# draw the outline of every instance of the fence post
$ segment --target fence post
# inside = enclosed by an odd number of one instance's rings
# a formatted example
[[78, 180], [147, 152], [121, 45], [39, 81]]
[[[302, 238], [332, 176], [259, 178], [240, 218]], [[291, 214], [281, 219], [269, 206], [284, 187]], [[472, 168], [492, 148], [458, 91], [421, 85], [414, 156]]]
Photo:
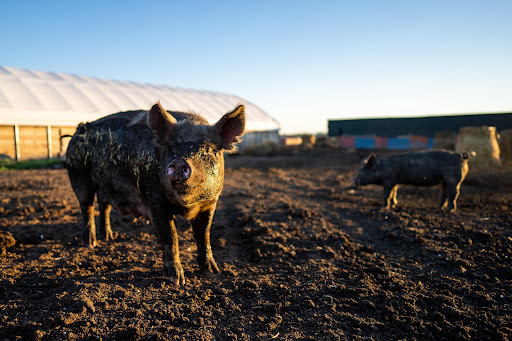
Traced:
[[49, 124], [47, 127], [47, 158], [49, 159], [51, 158], [53, 153], [52, 148], [52, 138], [51, 127]]
[[20, 161], [21, 157], [20, 152], [20, 148], [19, 131], [19, 127], [16, 123], [14, 126], [14, 134], [15, 152], [15, 159], [16, 161]]

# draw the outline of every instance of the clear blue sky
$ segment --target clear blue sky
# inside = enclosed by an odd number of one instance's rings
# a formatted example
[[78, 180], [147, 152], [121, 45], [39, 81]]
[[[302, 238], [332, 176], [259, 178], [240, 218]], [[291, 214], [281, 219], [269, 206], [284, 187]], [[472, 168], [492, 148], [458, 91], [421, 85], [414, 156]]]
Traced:
[[477, 0], [329, 1], [276, 0], [230, 1], [128, 1], [91, 0], [83, 1], [28, 1], [2, 0], [0, 4], [0, 65], [190, 88], [222, 91], [240, 96], [261, 107], [281, 123], [282, 133], [326, 132], [328, 119], [512, 111], [512, 1]]

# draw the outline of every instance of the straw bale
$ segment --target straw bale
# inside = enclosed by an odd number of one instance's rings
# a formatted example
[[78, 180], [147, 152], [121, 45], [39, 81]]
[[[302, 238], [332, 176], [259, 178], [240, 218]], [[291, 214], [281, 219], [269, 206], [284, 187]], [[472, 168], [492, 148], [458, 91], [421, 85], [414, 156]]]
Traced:
[[244, 147], [243, 154], [245, 155], [256, 156], [274, 156], [279, 154], [279, 145], [273, 141], [266, 141], [262, 143], [257, 145], [249, 146], [245, 148]]
[[336, 147], [337, 141], [338, 140], [334, 137], [332, 137], [320, 135], [316, 138], [316, 142], [315, 146], [320, 147], [327, 147], [332, 148]]
[[316, 142], [316, 136], [311, 134], [303, 134], [305, 135], [301, 135], [302, 140], [302, 144], [306, 146], [311, 147], [315, 146]]
[[448, 130], [444, 130], [446, 131], [438, 131], [434, 136], [433, 149], [455, 150], [456, 138], [456, 134], [452, 131]]
[[481, 126], [479, 127], [464, 127], [460, 129], [456, 145], [456, 152], [476, 152], [476, 156], [470, 159], [469, 162], [474, 165], [483, 166], [497, 166], [501, 165], [500, 156], [500, 151], [497, 139], [496, 127]]
[[500, 138], [499, 143], [502, 161], [506, 163], [512, 163], [512, 129], [507, 129], [500, 132]]
[[281, 136], [281, 137], [280, 141], [282, 146], [297, 146], [303, 144], [303, 141], [301, 137], [293, 136]]

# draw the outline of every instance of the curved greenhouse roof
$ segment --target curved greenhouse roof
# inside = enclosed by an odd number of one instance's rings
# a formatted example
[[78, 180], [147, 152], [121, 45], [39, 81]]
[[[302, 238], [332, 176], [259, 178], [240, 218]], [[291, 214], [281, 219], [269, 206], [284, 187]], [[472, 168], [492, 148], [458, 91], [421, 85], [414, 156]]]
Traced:
[[274, 131], [280, 128], [279, 123], [260, 108], [253, 104], [237, 96], [213, 91], [194, 90], [125, 81], [120, 81], [60, 73], [38, 71], [0, 66], [0, 125], [37, 125], [74, 126], [81, 122], [91, 121], [115, 112], [140, 109], [148, 110], [158, 99], [166, 110], [193, 112], [201, 114], [211, 123], [215, 123], [222, 115], [231, 110], [240, 102], [246, 106], [246, 131]]

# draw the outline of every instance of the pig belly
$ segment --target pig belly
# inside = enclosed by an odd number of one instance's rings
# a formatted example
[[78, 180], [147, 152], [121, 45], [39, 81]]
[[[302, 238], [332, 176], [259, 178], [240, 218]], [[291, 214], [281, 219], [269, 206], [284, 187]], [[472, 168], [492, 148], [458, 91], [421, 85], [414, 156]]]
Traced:
[[412, 170], [406, 174], [399, 174], [397, 178], [398, 183], [419, 186], [432, 186], [440, 184], [443, 180], [443, 175], [437, 172], [425, 172], [420, 169], [415, 169], [417, 170]]
[[137, 218], [142, 217], [149, 219], [149, 214], [147, 208], [143, 205], [136, 205], [124, 203], [121, 204], [119, 203], [114, 202], [110, 204], [116, 209], [123, 215], [131, 215]]
[[98, 191], [98, 196], [101, 200], [106, 202], [110, 204], [114, 208], [119, 211], [123, 215], [131, 215], [135, 217], [143, 217], [149, 220], [149, 211], [146, 205], [142, 201], [139, 193], [137, 189], [130, 186], [122, 186], [121, 188], [117, 187], [115, 191], [109, 191], [109, 193], [105, 193], [104, 191]]

